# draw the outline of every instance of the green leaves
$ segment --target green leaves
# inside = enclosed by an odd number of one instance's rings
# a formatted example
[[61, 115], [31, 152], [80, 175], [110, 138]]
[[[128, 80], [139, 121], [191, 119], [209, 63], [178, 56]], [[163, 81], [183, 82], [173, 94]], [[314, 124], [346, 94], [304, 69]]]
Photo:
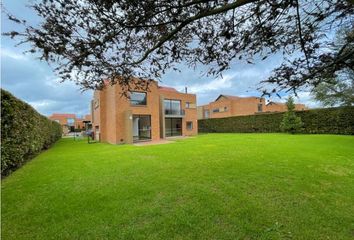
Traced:
[[[301, 130], [302, 133], [315, 134], [341, 134], [354, 135], [354, 107], [339, 107], [337, 108], [313, 109], [311, 110], [296, 112], [297, 117], [300, 117], [303, 124]], [[268, 114], [264, 114], [214, 119], [206, 119], [198, 121], [198, 131], [210, 133], [214, 132], [223, 133], [231, 132], [246, 133], [254, 133], [281, 132], [280, 124], [281, 125], [284, 113], [272, 113]]]
[[41, 151], [50, 147], [56, 141], [61, 138], [62, 130], [60, 125], [41, 115], [26, 103], [16, 98], [8, 92], [2, 89], [1, 90], [1, 129], [2, 133], [1, 146], [1, 175], [4, 176], [9, 174]]
[[303, 124], [300, 117], [297, 117], [294, 111], [295, 110], [295, 106], [293, 98], [290, 96], [288, 99], [286, 104], [287, 106], [288, 111], [284, 113], [283, 119], [280, 125], [280, 129], [284, 132], [288, 132], [292, 134], [299, 132], [300, 132], [303, 125]]
[[[284, 52], [284, 61], [264, 83], [275, 83], [279, 90], [287, 89], [295, 90], [305, 85], [315, 86], [322, 72], [330, 74], [348, 65], [353, 54], [351, 50], [337, 56], [328, 50], [333, 41], [332, 34], [339, 26], [352, 29], [353, 7], [348, 1], [332, 0], [311, 1], [307, 0], [295, 1], [288, 0], [260, 1], [250, 0], [228, 1], [172, 1], [158, 0], [154, 1], [102, 0], [41, 0], [31, 5], [42, 22], [37, 26], [27, 26], [24, 22], [8, 14], [9, 19], [23, 26], [21, 33], [13, 32], [4, 34], [33, 46], [29, 51], [35, 51], [42, 59], [55, 64], [57, 73], [63, 81], [73, 81], [85, 89], [98, 89], [103, 78], [113, 83], [121, 85], [123, 89], [129, 90], [131, 76], [146, 79], [159, 79], [167, 70], [175, 67], [176, 63], [184, 63], [188, 66], [207, 65], [205, 73], [217, 77], [229, 68], [236, 59], [252, 64], [260, 57], [264, 60], [275, 53]], [[300, 59], [292, 59], [297, 55]]]

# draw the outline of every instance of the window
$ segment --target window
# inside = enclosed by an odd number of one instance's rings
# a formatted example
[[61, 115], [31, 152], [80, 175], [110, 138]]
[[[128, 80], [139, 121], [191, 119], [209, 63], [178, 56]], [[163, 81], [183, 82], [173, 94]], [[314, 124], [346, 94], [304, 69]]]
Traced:
[[94, 101], [94, 109], [97, 109], [99, 106], [99, 100], [97, 99], [95, 100]]
[[182, 118], [165, 118], [165, 135], [166, 137], [177, 136], [181, 136], [182, 134]]
[[184, 107], [189, 108], [190, 108], [190, 104], [192, 104], [190, 102], [186, 102], [186, 106]]
[[168, 115], [180, 115], [182, 114], [181, 107], [181, 101], [179, 100], [175, 100], [165, 99], [164, 102], [165, 114]]
[[204, 113], [204, 118], [209, 118], [209, 110], [205, 110]]
[[186, 122], [187, 131], [188, 130], [192, 130], [193, 128], [193, 122], [190, 121]]
[[149, 115], [133, 115], [133, 139], [134, 141], [145, 140], [150, 140], [151, 138], [151, 116]]
[[218, 113], [220, 111], [218, 107], [217, 109], [213, 109], [213, 113]]
[[218, 109], [220, 110], [217, 112], [225, 112], [229, 109], [226, 107], [222, 107]]
[[262, 112], [262, 104], [258, 104], [258, 112]]
[[146, 105], [147, 103], [147, 97], [145, 92], [130, 92], [130, 103], [133, 105]]
[[75, 120], [74, 118], [67, 118], [67, 125], [70, 126], [74, 126]]

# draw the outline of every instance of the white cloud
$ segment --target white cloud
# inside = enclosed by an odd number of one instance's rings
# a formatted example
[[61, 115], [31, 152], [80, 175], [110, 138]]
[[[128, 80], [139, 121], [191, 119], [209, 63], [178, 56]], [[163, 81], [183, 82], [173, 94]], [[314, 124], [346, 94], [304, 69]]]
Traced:
[[33, 107], [37, 109], [37, 108], [41, 108], [50, 106], [54, 101], [48, 100], [42, 100], [38, 101], [33, 101], [28, 103], [33, 106]]
[[17, 60], [27, 60], [29, 59], [25, 56], [27, 55], [17, 53], [13, 51], [6, 48], [1, 48], [1, 56], [3, 57], [7, 57]]
[[317, 108], [321, 107], [321, 103], [315, 100], [314, 99], [312, 96], [310, 91], [303, 91], [298, 93], [298, 97], [294, 99], [296, 103], [297, 101], [306, 105], [307, 107], [312, 108]]
[[232, 81], [234, 78], [236, 74], [231, 74], [233, 75], [227, 74], [226, 74], [222, 77], [220, 77], [209, 82], [201, 84], [194, 84], [189, 87], [189, 91], [192, 93], [204, 93], [212, 91], [227, 89], [231, 87], [232, 87]]

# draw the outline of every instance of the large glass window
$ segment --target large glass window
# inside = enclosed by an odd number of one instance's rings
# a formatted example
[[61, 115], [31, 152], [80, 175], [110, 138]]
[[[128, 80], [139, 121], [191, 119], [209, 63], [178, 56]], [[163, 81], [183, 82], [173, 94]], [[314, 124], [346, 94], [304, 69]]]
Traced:
[[165, 118], [165, 131], [166, 137], [177, 136], [181, 136], [182, 134], [182, 119], [180, 118]]
[[133, 139], [134, 141], [141, 140], [147, 140], [151, 139], [151, 116], [149, 115], [133, 115]]
[[130, 92], [130, 101], [132, 105], [145, 105], [147, 104], [147, 100], [146, 93], [144, 92]]
[[70, 126], [74, 126], [75, 122], [75, 119], [73, 118], [67, 118], [67, 125]]
[[165, 114], [168, 115], [180, 115], [182, 113], [181, 108], [181, 101], [179, 100], [175, 100], [165, 99], [164, 102]]

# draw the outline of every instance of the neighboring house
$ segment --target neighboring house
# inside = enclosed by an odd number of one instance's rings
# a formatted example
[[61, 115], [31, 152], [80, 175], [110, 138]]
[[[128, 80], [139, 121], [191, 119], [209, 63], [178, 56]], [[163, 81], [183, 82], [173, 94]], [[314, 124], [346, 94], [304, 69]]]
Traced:
[[87, 130], [92, 129], [92, 118], [91, 114], [87, 114], [89, 115], [85, 115], [82, 122], [83, 122], [84, 129]]
[[62, 127], [63, 133], [64, 135], [72, 131], [74, 131], [76, 124], [76, 116], [75, 114], [57, 113], [53, 113], [52, 115], [48, 117], [50, 119], [59, 123]]
[[75, 129], [84, 129], [85, 127], [85, 125], [83, 121], [85, 121], [81, 118], [76, 118], [75, 123]]
[[[132, 89], [137, 83], [142, 87], [136, 90], [128, 92], [128, 97], [124, 96], [122, 87], [118, 84], [112, 86], [107, 84], [102, 90], [94, 92], [94, 98], [91, 103], [92, 109], [92, 126], [95, 138], [97, 140], [114, 144], [127, 143], [131, 143], [139, 141], [158, 140], [168, 137], [181, 136], [189, 136], [197, 134], [197, 120], [196, 95], [179, 92], [173, 88], [158, 86], [157, 81], [147, 81], [134, 79], [135, 83], [132, 83]], [[144, 90], [147, 84], [149, 89]]]
[[[269, 112], [283, 112], [287, 111], [287, 107], [285, 103], [275, 102], [271, 101], [267, 103], [266, 110]], [[309, 109], [303, 104], [295, 104], [295, 110], [297, 111], [301, 111]]]
[[85, 115], [83, 119], [85, 122], [91, 122], [92, 121], [92, 117], [89, 113], [88, 115]]
[[75, 129], [83, 129], [88, 130], [86, 129], [91, 129], [91, 115], [86, 115], [82, 118], [76, 118], [75, 123]]
[[61, 124], [63, 131], [64, 135], [74, 131], [76, 129], [87, 129], [90, 127], [91, 121], [91, 115], [87, 115], [83, 118], [78, 118], [75, 114], [57, 113], [53, 113], [52, 115], [48, 117], [48, 118], [57, 122]]
[[[283, 112], [287, 110], [285, 103], [280, 103], [272, 102], [266, 103], [265, 98], [253, 97], [242, 97], [226, 95], [219, 95], [215, 101], [203, 106], [198, 106], [198, 119], [216, 118], [220, 118], [233, 116], [237, 116], [250, 115], [268, 112]], [[295, 110], [303, 110], [307, 109], [304, 104], [295, 104]]]

